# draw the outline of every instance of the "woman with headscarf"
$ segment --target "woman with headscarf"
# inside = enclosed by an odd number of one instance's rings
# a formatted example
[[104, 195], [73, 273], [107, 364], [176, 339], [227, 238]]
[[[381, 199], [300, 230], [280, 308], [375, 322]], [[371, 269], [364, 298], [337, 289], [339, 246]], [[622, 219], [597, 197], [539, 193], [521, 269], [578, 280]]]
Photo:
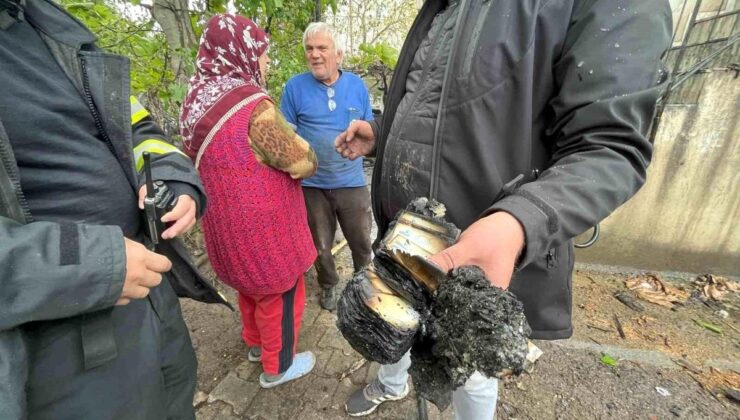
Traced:
[[196, 65], [197, 69], [189, 84], [189, 90], [183, 105], [180, 123], [185, 152], [193, 159], [205, 186], [209, 202], [208, 209], [202, 220], [206, 246], [213, 269], [222, 281], [238, 291], [243, 327], [242, 336], [248, 347], [248, 359], [253, 362], [262, 361], [264, 372], [260, 377], [260, 386], [269, 388], [300, 377], [310, 372], [316, 361], [311, 351], [295, 354], [305, 298], [303, 274], [315, 260], [316, 253], [308, 226], [305, 206], [299, 179], [312, 176], [317, 169], [317, 160], [311, 147], [290, 128], [265, 91], [268, 41], [265, 32], [246, 17], [224, 14], [212, 17], [202, 35]]

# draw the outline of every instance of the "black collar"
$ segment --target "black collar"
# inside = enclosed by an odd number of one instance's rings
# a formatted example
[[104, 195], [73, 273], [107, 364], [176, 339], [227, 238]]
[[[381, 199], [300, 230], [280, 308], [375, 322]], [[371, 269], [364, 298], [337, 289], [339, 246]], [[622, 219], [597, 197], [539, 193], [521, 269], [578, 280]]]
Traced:
[[26, 2], [25, 13], [26, 20], [38, 31], [43, 33], [50, 38], [73, 47], [78, 48], [84, 44], [91, 44], [97, 39], [85, 26], [58, 5], [49, 0], [19, 0]]
[[25, 8], [26, 0], [0, 0], [0, 30], [5, 30], [12, 26], [15, 22], [24, 20]]

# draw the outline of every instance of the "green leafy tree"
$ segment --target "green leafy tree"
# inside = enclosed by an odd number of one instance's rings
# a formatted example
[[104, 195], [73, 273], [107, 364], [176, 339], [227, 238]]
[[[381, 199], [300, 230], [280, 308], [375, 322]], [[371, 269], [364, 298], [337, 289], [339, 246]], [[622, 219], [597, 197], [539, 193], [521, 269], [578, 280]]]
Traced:
[[398, 0], [342, 0], [338, 8], [327, 14], [326, 20], [334, 25], [346, 40], [347, 54], [346, 67], [364, 79], [370, 91], [374, 107], [379, 107], [390, 83], [400, 49], [419, 8], [424, 1]]
[[337, 0], [293, 0], [289, 1], [279, 0], [235, 0], [234, 4], [238, 13], [251, 18], [270, 34], [270, 56], [272, 60], [268, 85], [269, 92], [274, 99], [279, 100], [284, 86], [289, 78], [307, 70], [306, 66], [302, 43], [302, 34], [308, 24], [321, 18], [326, 10], [337, 10]]
[[361, 44], [374, 44], [381, 42], [399, 50], [417, 13], [420, 4], [410, 0], [342, 0], [338, 8], [333, 12], [327, 15], [326, 20], [333, 25], [345, 36], [348, 51], [351, 55], [356, 53]]
[[84, 2], [69, 0], [60, 0], [63, 7], [80, 20], [98, 37], [97, 43], [101, 48], [114, 53], [124, 55], [131, 59], [132, 90], [137, 93], [141, 93], [161, 88], [162, 83], [172, 78], [166, 66], [167, 55], [166, 40], [162, 33], [154, 28], [155, 21], [147, 18], [133, 19], [123, 15], [121, 11], [115, 7], [113, 3], [104, 1]]
[[[99, 37], [98, 44], [109, 51], [131, 57], [132, 91], [139, 96], [169, 135], [177, 134], [177, 119], [182, 101], [186, 93], [188, 79], [193, 73], [198, 38], [202, 32], [203, 26], [213, 14], [227, 12], [227, 0], [116, 0], [95, 0], [84, 2], [72, 0], [59, 0], [63, 6], [91, 29]], [[231, 4], [237, 13], [250, 17], [270, 34], [271, 44], [270, 54], [272, 61], [268, 90], [274, 98], [279, 99], [285, 82], [291, 77], [306, 70], [302, 44], [302, 32], [309, 23], [321, 19], [327, 11], [337, 13], [337, 0], [233, 0]]]
[[81, 21], [98, 37], [97, 44], [107, 51], [129, 57], [131, 61], [131, 85], [132, 93], [139, 97], [162, 126], [168, 135], [177, 134], [177, 117], [179, 110], [179, 101], [182, 92], [178, 91], [179, 86], [175, 82], [175, 76], [170, 65], [172, 52], [168, 47], [167, 39], [154, 19], [147, 13], [134, 13], [124, 7], [124, 3], [111, 0], [97, 0], [85, 2], [70, 0], [59, 0], [62, 6]]
[[364, 43], [359, 46], [360, 53], [348, 58], [345, 68], [346, 67], [364, 79], [370, 90], [371, 96], [374, 100], [373, 106], [380, 106], [379, 100], [384, 99], [391, 80], [392, 74], [397, 62], [399, 51], [384, 42], [378, 42], [374, 44]]

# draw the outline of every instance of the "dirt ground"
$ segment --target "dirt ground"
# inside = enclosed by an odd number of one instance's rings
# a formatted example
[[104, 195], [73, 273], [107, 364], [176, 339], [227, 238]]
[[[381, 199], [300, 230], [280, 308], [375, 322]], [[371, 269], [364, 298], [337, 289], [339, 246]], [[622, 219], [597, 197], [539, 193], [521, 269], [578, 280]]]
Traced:
[[[544, 352], [532, 373], [506, 381], [500, 396], [498, 415], [500, 419], [528, 418], [537, 419], [628, 418], [657, 419], [676, 418], [699, 419], [740, 419], [740, 407], [720, 394], [728, 387], [738, 388], [740, 377], [740, 335], [737, 328], [737, 296], [732, 297], [726, 305], [721, 305], [729, 314], [727, 319], [717, 315], [720, 305], [710, 307], [696, 300], [672, 309], [641, 301], [645, 312], [635, 312], [613, 297], [616, 292], [625, 290], [624, 280], [635, 273], [606, 273], [580, 269], [575, 272], [573, 283], [574, 304], [573, 308], [574, 336], [570, 341], [537, 342]], [[619, 351], [609, 352], [613, 349], [643, 349], [628, 360], [619, 360]], [[723, 336], [698, 325], [695, 319], [722, 327]], [[600, 360], [603, 354], [608, 354], [619, 361], [616, 367], [605, 366]], [[626, 335], [621, 339], [614, 320], [616, 314]], [[683, 282], [676, 285], [692, 290], [688, 284]], [[669, 395], [660, 395], [664, 389]], [[594, 344], [588, 348], [583, 343]]]
[[[644, 312], [636, 312], [614, 298], [614, 294], [619, 291], [627, 292], [624, 281], [635, 273], [620, 273], [612, 274], [578, 269], [573, 282], [575, 338], [603, 344], [617, 345], [636, 349], [659, 350], [673, 358], [683, 358], [693, 364], [700, 365], [708, 360], [737, 358], [740, 347], [740, 332], [737, 328], [738, 312], [737, 307], [739, 299], [732, 295], [722, 303], [710, 302], [706, 304], [692, 298], [684, 305], [679, 305], [671, 309], [638, 299], [644, 308]], [[704, 322], [721, 327], [723, 334], [717, 334], [698, 325], [696, 321]], [[672, 283], [679, 288], [690, 292], [696, 289], [683, 281]], [[616, 326], [615, 316], [619, 319], [625, 334], [624, 340], [619, 335]], [[728, 315], [726, 319], [716, 313], [725, 309]]]

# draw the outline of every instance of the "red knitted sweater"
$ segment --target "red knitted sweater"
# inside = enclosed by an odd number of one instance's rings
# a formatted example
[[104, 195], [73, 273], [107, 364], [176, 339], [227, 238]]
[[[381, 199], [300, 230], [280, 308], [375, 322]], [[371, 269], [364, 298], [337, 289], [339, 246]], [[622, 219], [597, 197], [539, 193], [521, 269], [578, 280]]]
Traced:
[[259, 101], [246, 106], [230, 117], [214, 137], [200, 161], [199, 170], [208, 198], [208, 209], [202, 220], [207, 250], [214, 270], [222, 281], [244, 294], [268, 294], [281, 293], [290, 289], [299, 275], [307, 270], [316, 258], [316, 252], [307, 222], [306, 210], [300, 180], [294, 180], [286, 173], [264, 165], [257, 160], [249, 145], [248, 131], [252, 113]]

